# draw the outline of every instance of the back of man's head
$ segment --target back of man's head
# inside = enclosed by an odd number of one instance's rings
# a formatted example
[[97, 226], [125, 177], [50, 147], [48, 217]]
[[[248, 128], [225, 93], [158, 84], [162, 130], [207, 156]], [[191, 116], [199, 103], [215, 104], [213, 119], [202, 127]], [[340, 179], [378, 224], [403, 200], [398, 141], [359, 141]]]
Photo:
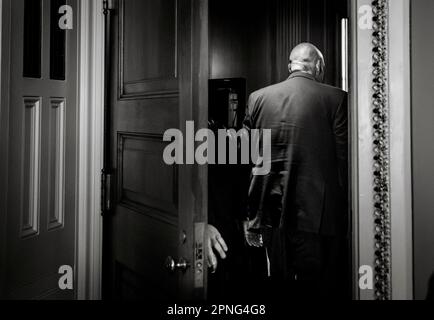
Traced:
[[317, 81], [322, 82], [324, 78], [325, 63], [323, 55], [317, 47], [310, 43], [301, 43], [294, 48], [291, 53], [290, 58], [289, 71], [292, 73], [298, 71], [305, 72], [313, 75]]

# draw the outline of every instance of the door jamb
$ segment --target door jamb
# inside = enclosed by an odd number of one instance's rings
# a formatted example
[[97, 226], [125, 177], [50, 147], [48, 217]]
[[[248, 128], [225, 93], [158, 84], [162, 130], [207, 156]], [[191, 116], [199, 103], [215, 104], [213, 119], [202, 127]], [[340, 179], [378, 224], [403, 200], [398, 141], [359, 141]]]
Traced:
[[79, 0], [80, 10], [79, 22], [80, 26], [79, 35], [79, 88], [78, 92], [79, 110], [79, 119], [78, 148], [79, 152], [77, 172], [78, 172], [77, 197], [76, 260], [76, 299], [81, 300], [100, 300], [102, 283], [102, 232], [103, 228], [101, 212], [101, 171], [103, 163], [103, 118], [104, 112], [103, 108], [104, 94], [104, 31], [103, 0]]

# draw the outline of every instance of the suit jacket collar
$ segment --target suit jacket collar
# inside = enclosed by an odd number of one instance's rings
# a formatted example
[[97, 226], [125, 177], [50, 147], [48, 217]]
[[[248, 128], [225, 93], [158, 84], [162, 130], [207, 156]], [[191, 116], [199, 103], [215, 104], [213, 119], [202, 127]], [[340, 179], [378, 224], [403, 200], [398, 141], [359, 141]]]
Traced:
[[302, 77], [311, 80], [316, 81], [314, 76], [308, 73], [303, 72], [299, 71], [295, 71], [297, 72], [293, 72], [289, 77], [288, 80], [293, 79], [298, 77]]

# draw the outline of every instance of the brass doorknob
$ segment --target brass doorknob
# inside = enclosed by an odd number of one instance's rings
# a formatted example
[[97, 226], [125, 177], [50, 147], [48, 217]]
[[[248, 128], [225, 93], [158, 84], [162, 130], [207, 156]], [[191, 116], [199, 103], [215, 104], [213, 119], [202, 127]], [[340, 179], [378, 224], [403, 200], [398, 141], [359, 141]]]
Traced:
[[190, 266], [186, 259], [182, 258], [181, 257], [177, 263], [172, 257], [167, 257], [165, 265], [167, 270], [172, 273], [178, 270], [185, 273]]

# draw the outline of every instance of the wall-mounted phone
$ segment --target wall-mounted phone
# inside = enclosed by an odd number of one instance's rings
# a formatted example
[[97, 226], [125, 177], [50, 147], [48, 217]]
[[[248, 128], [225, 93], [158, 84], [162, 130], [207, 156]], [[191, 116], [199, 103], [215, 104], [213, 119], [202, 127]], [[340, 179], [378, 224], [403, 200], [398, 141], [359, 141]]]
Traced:
[[209, 120], [218, 126], [230, 129], [232, 128], [237, 129], [241, 128], [245, 116], [246, 106], [246, 79], [240, 78], [231, 78], [229, 79], [215, 79], [209, 80]]

